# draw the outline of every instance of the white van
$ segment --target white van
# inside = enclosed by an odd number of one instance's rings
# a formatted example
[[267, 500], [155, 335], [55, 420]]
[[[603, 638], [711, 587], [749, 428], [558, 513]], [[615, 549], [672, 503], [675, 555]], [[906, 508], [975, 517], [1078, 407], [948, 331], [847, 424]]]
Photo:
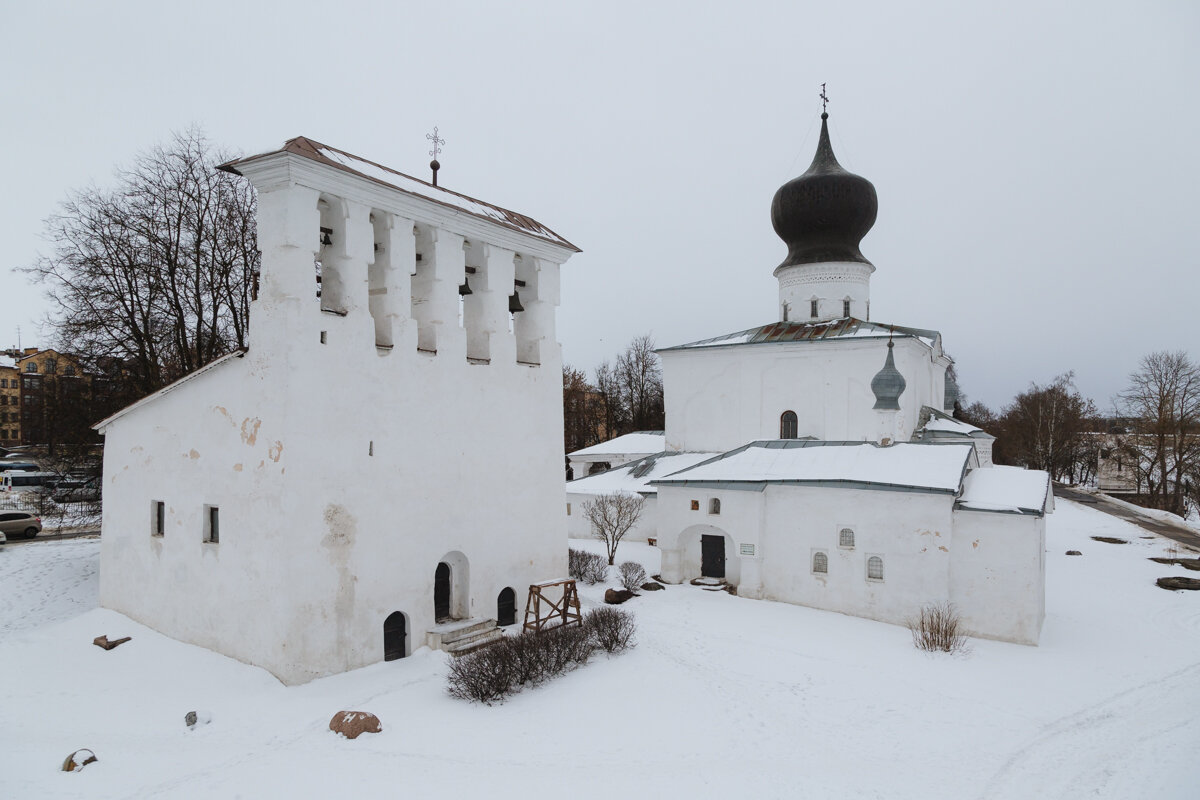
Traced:
[[0, 492], [24, 491], [37, 490], [45, 487], [47, 483], [52, 483], [60, 478], [56, 473], [46, 472], [6, 471], [0, 474]]

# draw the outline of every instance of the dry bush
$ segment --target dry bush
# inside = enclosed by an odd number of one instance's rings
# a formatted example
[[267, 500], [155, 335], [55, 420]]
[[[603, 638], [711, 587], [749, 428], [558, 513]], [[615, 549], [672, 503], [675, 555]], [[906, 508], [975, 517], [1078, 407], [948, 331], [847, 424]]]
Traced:
[[513, 662], [514, 653], [505, 640], [493, 645], [453, 660], [447, 676], [449, 695], [460, 698], [490, 704], [502, 699], [515, 691], [514, 677], [516, 672]]
[[603, 646], [590, 627], [575, 625], [548, 630], [542, 633], [525, 632], [505, 638], [488, 647], [453, 660], [447, 676], [447, 689], [450, 696], [490, 704], [501, 701], [527, 685], [534, 686], [587, 662], [597, 647]]
[[607, 580], [608, 566], [603, 556], [576, 549], [569, 549], [569, 573], [571, 577], [591, 585]]
[[589, 632], [596, 646], [611, 654], [623, 651], [633, 646], [633, 638], [636, 628], [632, 615], [624, 611], [609, 607], [601, 607], [592, 610], [584, 617], [584, 626]]
[[646, 582], [647, 576], [644, 568], [639, 563], [633, 562], [623, 562], [619, 567], [619, 575], [621, 583], [626, 590], [636, 594], [642, 584]]
[[909, 619], [906, 624], [912, 633], [914, 645], [919, 649], [930, 652], [945, 652], [950, 653], [965, 652], [969, 649], [967, 637], [959, 632], [960, 619], [952, 603], [926, 605], [922, 608], [918, 617]]

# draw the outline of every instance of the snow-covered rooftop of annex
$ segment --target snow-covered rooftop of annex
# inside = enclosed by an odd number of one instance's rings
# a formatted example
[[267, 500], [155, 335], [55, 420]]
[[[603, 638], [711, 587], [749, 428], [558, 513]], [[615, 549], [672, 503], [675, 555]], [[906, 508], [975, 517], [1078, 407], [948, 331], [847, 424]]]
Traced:
[[933, 348], [940, 338], [938, 331], [872, 322], [851, 317], [819, 322], [776, 322], [746, 330], [666, 348], [662, 348], [657, 352], [666, 352], [702, 348], [740, 345], [868, 338], [915, 338]]
[[678, 452], [659, 452], [601, 473], [567, 482], [566, 487], [567, 494], [578, 494], [599, 495], [620, 492], [647, 494], [657, 494], [657, 487], [649, 484], [655, 479], [664, 477], [712, 458], [718, 454], [712, 453]]
[[995, 437], [978, 427], [957, 419], [944, 412], [926, 405], [923, 409], [929, 418], [919, 429], [936, 434], [948, 434], [956, 436], [967, 436], [977, 438], [989, 438], [994, 439]]
[[902, 443], [884, 447], [867, 442], [833, 442], [798, 440], [764, 440], [757, 441], [656, 481], [659, 486], [698, 484], [723, 484], [731, 487], [758, 488], [770, 483], [801, 484], [892, 489], [957, 494], [974, 450], [969, 444], [933, 446], [919, 443]]
[[652, 454], [664, 452], [665, 447], [665, 433], [661, 431], [642, 431], [625, 434], [595, 445], [572, 452], [568, 456], [577, 460], [589, 457], [616, 455]]
[[286, 142], [280, 149], [235, 160], [222, 165], [223, 169], [239, 174], [238, 165], [283, 152], [301, 156], [383, 184], [391, 188], [467, 212], [578, 252], [578, 248], [541, 223], [525, 215], [439, 187], [384, 166], [304, 137], [297, 137]]
[[1015, 513], [1044, 514], [1050, 499], [1050, 485], [1048, 472], [1009, 466], [994, 466], [989, 468], [972, 470], [965, 478], [962, 493], [955, 506], [973, 510], [988, 511], [1005, 511]]

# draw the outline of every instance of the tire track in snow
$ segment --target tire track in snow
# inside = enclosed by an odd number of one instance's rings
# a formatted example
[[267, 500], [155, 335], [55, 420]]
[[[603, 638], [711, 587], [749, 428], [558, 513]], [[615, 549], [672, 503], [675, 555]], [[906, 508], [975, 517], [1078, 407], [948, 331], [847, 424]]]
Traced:
[[1102, 792], [1121, 774], [1123, 764], [1143, 760], [1155, 750], [1170, 747], [1180, 736], [1188, 749], [1193, 749], [1200, 736], [1200, 720], [1194, 709], [1178, 701], [1181, 691], [1200, 680], [1200, 662], [1123, 691], [1043, 726], [1042, 733], [1014, 752], [991, 778], [980, 795], [980, 800], [1037, 796], [1061, 798], [1106, 796]]

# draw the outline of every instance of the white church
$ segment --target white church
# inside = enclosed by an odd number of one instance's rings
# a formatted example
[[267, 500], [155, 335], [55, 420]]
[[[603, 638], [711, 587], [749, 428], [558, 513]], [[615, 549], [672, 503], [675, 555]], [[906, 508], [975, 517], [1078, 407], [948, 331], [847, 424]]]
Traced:
[[1048, 474], [991, 465], [992, 436], [951, 416], [957, 390], [947, 372], [952, 365], [937, 331], [870, 321], [869, 281], [875, 269], [858, 247], [876, 219], [877, 197], [872, 183], [843, 169], [834, 156], [824, 112], [817, 152], [807, 172], [778, 189], [771, 206], [772, 224], [789, 249], [774, 273], [779, 282], [778, 321], [756, 328], [661, 350], [667, 421], [663, 451], [566, 484], [569, 536], [585, 539], [590, 533], [577, 507], [588, 498], [615, 491], [639, 492], [648, 500], [634, 538], [656, 542], [662, 554], [662, 577], [673, 584], [696, 579], [733, 585], [739, 596], [777, 600], [900, 624], [931, 603], [953, 602], [969, 634], [1036, 645], [1044, 617], [1045, 515], [1054, 509]]
[[[429, 184], [303, 137], [276, 150], [223, 165], [257, 188], [261, 283], [251, 307], [251, 344], [98, 423], [105, 436], [101, 603], [166, 634], [266, 668], [289, 685], [408, 654], [422, 645], [462, 650], [499, 634], [494, 625], [513, 623], [530, 584], [567, 574], [563, 532], [561, 355], [555, 332], [560, 267], [578, 248], [532, 218], [440, 188]], [[503, 467], [521, 452], [520, 473]]]

